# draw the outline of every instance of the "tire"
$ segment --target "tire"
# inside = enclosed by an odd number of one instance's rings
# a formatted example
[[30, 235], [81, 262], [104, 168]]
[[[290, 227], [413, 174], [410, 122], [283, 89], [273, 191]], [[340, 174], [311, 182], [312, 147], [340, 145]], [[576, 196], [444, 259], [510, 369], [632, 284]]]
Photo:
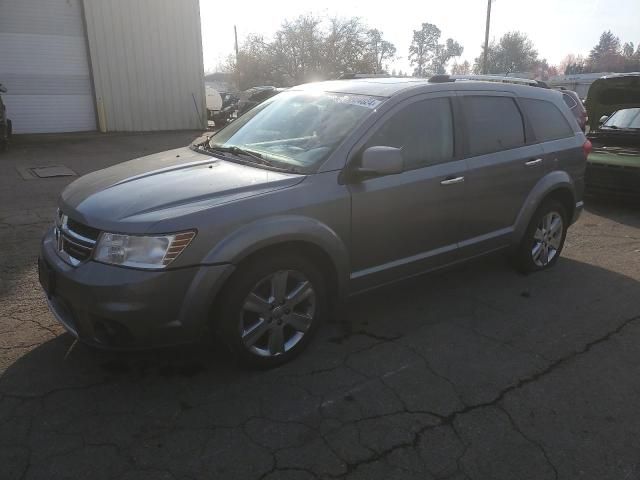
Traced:
[[551, 268], [557, 263], [563, 248], [569, 223], [567, 212], [562, 203], [554, 199], [547, 199], [540, 206], [532, 217], [515, 256], [516, 266], [522, 273], [531, 273]]
[[273, 254], [269, 252], [262, 255], [258, 253], [241, 264], [220, 293], [214, 312], [214, 331], [229, 347], [238, 361], [248, 367], [264, 369], [275, 367], [291, 360], [301, 353], [308, 345], [328, 311], [328, 300], [325, 278], [320, 268], [302, 255], [281, 252]]
[[4, 152], [8, 150], [9, 143], [9, 139], [11, 135], [11, 124], [8, 119], [7, 122], [3, 128], [0, 124], [0, 152]]

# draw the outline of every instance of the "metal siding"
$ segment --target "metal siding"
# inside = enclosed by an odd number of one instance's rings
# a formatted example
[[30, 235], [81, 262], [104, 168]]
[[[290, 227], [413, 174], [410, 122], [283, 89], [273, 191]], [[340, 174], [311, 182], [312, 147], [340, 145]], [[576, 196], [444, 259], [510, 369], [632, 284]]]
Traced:
[[[97, 102], [103, 107], [107, 131], [138, 131], [204, 128], [206, 119], [202, 47], [200, 37], [200, 20], [198, 0], [139, 0], [132, 2], [128, 0], [84, 0], [90, 54]], [[197, 114], [192, 94], [195, 98], [198, 110]]]
[[0, 80], [8, 89], [8, 93], [3, 96], [16, 133], [33, 133], [95, 130], [95, 116], [84, 33], [80, 0], [0, 0]]

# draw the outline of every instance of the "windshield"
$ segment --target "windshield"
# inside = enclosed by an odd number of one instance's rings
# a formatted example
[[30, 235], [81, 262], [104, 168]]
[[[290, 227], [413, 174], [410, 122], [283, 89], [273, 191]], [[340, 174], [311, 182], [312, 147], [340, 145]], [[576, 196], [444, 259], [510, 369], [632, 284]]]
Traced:
[[626, 129], [640, 129], [640, 108], [631, 108], [627, 109], [619, 110], [606, 120], [602, 127]]
[[297, 91], [288, 91], [279, 94], [259, 105], [213, 136], [209, 143], [210, 147], [238, 147], [244, 150], [260, 154], [264, 159], [284, 168], [288, 166], [303, 171], [311, 171], [319, 166], [360, 122], [366, 116], [374, 110], [380, 102], [379, 98], [370, 96], [321, 92]]

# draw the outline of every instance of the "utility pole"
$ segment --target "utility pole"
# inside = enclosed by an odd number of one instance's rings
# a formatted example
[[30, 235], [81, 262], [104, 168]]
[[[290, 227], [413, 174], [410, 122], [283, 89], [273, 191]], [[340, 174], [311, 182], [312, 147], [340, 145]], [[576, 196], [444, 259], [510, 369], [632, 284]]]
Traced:
[[492, 0], [488, 0], [487, 9], [486, 23], [485, 40], [483, 56], [483, 62], [482, 73], [487, 75], [488, 69], [488, 56], [489, 36], [490, 24], [491, 6]]
[[237, 88], [241, 90], [240, 83], [240, 78], [239, 57], [239, 48], [238, 43], [237, 28], [235, 24], [234, 27], [235, 49], [236, 61], [235, 68], [236, 72], [236, 76]]

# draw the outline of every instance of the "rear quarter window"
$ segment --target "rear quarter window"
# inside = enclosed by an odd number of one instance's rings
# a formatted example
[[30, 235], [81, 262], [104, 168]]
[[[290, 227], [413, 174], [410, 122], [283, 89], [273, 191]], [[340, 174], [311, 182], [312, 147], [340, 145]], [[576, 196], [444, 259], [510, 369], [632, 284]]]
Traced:
[[550, 102], [545, 100], [529, 99], [524, 98], [520, 100], [522, 106], [532, 126], [538, 142], [543, 142], [565, 138], [574, 137], [574, 132], [571, 126], [557, 106]]
[[575, 100], [569, 95], [563, 93], [562, 96], [565, 104], [571, 109], [572, 109], [577, 106], [577, 104]]

